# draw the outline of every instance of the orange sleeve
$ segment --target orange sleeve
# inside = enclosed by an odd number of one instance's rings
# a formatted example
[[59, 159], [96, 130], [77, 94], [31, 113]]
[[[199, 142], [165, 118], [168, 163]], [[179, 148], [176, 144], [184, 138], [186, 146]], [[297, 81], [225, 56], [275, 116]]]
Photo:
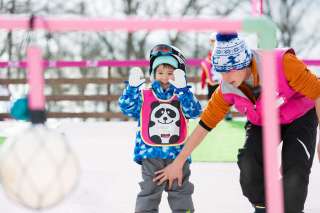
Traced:
[[206, 130], [210, 130], [216, 126], [225, 116], [229, 111], [230, 109], [230, 105], [224, 100], [220, 87], [220, 85], [215, 91], [211, 97], [206, 107], [201, 115], [200, 120], [200, 124], [205, 125]]
[[300, 60], [293, 54], [289, 53], [285, 53], [283, 61], [284, 67], [284, 72], [287, 79], [291, 88], [296, 91], [309, 98], [313, 100], [320, 96], [320, 80], [312, 73], [308, 69], [304, 63]]

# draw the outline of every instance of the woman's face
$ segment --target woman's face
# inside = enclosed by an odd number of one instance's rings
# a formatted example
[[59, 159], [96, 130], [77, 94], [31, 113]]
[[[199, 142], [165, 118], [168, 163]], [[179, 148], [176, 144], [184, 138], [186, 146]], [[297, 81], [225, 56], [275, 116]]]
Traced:
[[239, 70], [229, 70], [231, 71], [221, 73], [222, 79], [223, 81], [231, 84], [235, 87], [239, 87], [245, 80], [249, 78], [250, 74], [250, 67], [246, 67], [246, 68]]

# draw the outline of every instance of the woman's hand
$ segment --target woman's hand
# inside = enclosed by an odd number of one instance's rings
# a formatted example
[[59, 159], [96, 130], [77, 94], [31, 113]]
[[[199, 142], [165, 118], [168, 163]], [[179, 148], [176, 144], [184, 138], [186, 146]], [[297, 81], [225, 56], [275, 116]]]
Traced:
[[182, 186], [183, 172], [182, 173], [183, 167], [183, 163], [182, 165], [177, 162], [178, 161], [173, 161], [172, 163], [167, 166], [163, 169], [159, 170], [155, 172], [155, 177], [153, 180], [155, 183], [156, 181], [158, 185], [161, 185], [163, 182], [168, 181], [169, 187], [168, 189], [170, 190], [175, 179], [179, 180], [178, 181], [178, 186]]
[[155, 177], [153, 181], [158, 183], [158, 185], [162, 184], [163, 182], [168, 181], [169, 187], [170, 190], [175, 179], [179, 180], [178, 181], [178, 186], [182, 186], [183, 174], [183, 172], [182, 172], [184, 164], [189, 156], [190, 156], [192, 152], [203, 140], [208, 133], [208, 130], [207, 130], [200, 125], [198, 124], [192, 133], [187, 140], [184, 147], [180, 153], [177, 157], [173, 162], [163, 169], [155, 172]]

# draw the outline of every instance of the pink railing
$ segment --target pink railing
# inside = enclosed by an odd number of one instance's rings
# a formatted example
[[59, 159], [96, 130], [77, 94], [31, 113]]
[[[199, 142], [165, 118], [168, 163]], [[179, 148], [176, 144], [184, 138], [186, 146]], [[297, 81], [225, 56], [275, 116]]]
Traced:
[[[140, 59], [136, 60], [85, 60], [77, 61], [55, 60], [44, 60], [42, 65], [46, 68], [53, 68], [74, 67], [78, 67], [82, 68], [91, 67], [132, 67], [134, 66], [145, 67], [149, 66], [149, 61], [144, 59]], [[0, 68], [26, 68], [26, 61], [0, 61]], [[187, 58], [187, 65], [194, 67], [199, 67], [202, 60], [202, 59], [193, 58], [189, 58], [188, 60]], [[311, 66], [320, 66], [320, 60], [316, 59], [303, 59], [304, 63]]]

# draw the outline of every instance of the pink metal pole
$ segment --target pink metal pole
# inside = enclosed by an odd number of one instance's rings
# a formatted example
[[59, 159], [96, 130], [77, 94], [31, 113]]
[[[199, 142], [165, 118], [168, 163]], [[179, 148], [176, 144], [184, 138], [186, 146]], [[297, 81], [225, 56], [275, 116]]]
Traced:
[[253, 0], [251, 1], [252, 11], [252, 15], [255, 16], [261, 16], [263, 13], [263, 0]]
[[[117, 19], [101, 20], [93, 19], [89, 20], [83, 19], [44, 19], [36, 18], [33, 29], [45, 29], [48, 31], [70, 31], [74, 30], [91, 31], [106, 31], [110, 30], [114, 31], [119, 30], [130, 32], [141, 30], [166, 30], [189, 31], [208, 31], [217, 30], [221, 32], [236, 32], [244, 29], [248, 32], [263, 32], [263, 37], [261, 45], [268, 50], [262, 51], [263, 55], [263, 73], [262, 80], [263, 91], [274, 91], [276, 79], [275, 72], [267, 72], [268, 68], [274, 68], [274, 57], [272, 51], [268, 49], [273, 47], [274, 39], [266, 35], [275, 35], [267, 31], [269, 28], [272, 32], [276, 28], [270, 23], [272, 22], [257, 18], [253, 18], [242, 21], [237, 21], [202, 19], [142, 19], [129, 17], [131, 18], [121, 20]], [[262, 92], [263, 103], [264, 109], [263, 114], [264, 136], [264, 155], [267, 198], [268, 213], [282, 213], [283, 209], [282, 188], [280, 180], [278, 178], [278, 167], [275, 161], [277, 157], [276, 148], [279, 143], [279, 125], [277, 111], [275, 107], [276, 100], [274, 92]], [[34, 96], [31, 103], [32, 108], [37, 109], [44, 109], [43, 84], [42, 66], [41, 51], [35, 47], [31, 47], [28, 51], [28, 70], [37, 72], [42, 79], [30, 81]], [[0, 28], [4, 28], [8, 30], [17, 29], [29, 29], [29, 19], [18, 20], [13, 17], [0, 17]]]
[[251, 5], [252, 15], [255, 16], [257, 15], [257, 0], [252, 0], [251, 3]]
[[320, 66], [320, 60], [314, 59], [303, 59], [303, 62], [308, 65], [313, 66]]
[[[87, 19], [81, 18], [75, 19], [65, 18], [67, 19], [51, 18], [47, 18], [35, 17], [34, 25], [34, 29], [45, 29], [48, 31], [58, 31], [62, 32], [67, 31], [92, 31], [96, 32], [105, 31], [121, 31], [132, 32], [140, 30], [169, 30], [201, 32], [206, 31], [210, 31], [217, 29], [221, 32], [231, 32], [240, 31], [242, 27], [242, 21], [238, 20], [216, 19], [217, 20], [210, 19], [188, 18], [154, 19], [146, 19], [134, 17], [130, 17], [126, 19]], [[0, 16], [0, 28], [9, 30], [18, 29], [29, 29], [29, 18], [21, 18], [6, 16]]]
[[[44, 68], [52, 68], [75, 67], [79, 67], [83, 68], [92, 67], [127, 67], [136, 66], [145, 67], [149, 66], [149, 61], [144, 59], [137, 59], [135, 60], [90, 60], [76, 61], [54, 60], [43, 60]], [[0, 61], [0, 68], [5, 68], [9, 67], [14, 68], [26, 68], [26, 62], [24, 61]], [[187, 65], [189, 66], [196, 67], [200, 66], [200, 64], [203, 59], [195, 58], [188, 58], [187, 61]], [[306, 65], [315, 66], [320, 66], [320, 60], [316, 59], [303, 59], [303, 61]]]
[[[88, 68], [91, 67], [133, 67], [131, 66], [148, 67], [149, 65], [149, 61], [144, 59], [137, 59], [135, 60], [89, 60], [75, 61], [53, 60], [43, 60], [43, 64], [44, 68], [53, 68], [74, 67]], [[0, 68], [5, 68], [9, 67], [16, 68], [26, 68], [26, 62], [24, 61], [0, 61]], [[188, 66], [190, 66], [195, 67], [200, 66], [202, 59], [192, 58], [190, 58], [186, 60]]]
[[29, 97], [28, 101], [30, 109], [31, 110], [44, 110], [45, 108], [44, 84], [43, 66], [42, 57], [42, 53], [40, 48], [35, 46], [30, 46], [27, 50], [27, 76], [29, 87]]
[[280, 134], [279, 127], [278, 112], [275, 104], [269, 104], [272, 103], [276, 103], [276, 95], [275, 88], [277, 88], [277, 77], [275, 71], [269, 72], [271, 67], [274, 68], [275, 66], [275, 60], [274, 51], [266, 50], [261, 51], [263, 56], [262, 65], [263, 72], [262, 77], [262, 91], [263, 113], [263, 139], [264, 169], [267, 212], [272, 213], [283, 213], [283, 192], [281, 179], [279, 177], [279, 165], [277, 159], [277, 148], [280, 143]]

